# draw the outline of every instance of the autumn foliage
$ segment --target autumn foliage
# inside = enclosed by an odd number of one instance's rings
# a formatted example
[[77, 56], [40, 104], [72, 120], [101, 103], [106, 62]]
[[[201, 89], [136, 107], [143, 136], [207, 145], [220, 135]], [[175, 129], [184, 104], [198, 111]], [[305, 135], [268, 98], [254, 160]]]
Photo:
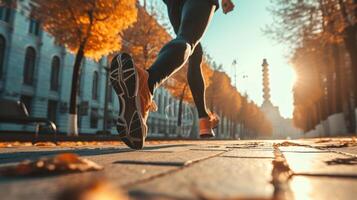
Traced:
[[73, 1], [65, 0], [32, 0], [32, 16], [40, 21], [44, 30], [54, 37], [57, 43], [65, 46], [72, 52], [76, 53], [78, 50], [82, 42], [87, 41], [84, 48], [85, 56], [96, 59], [100, 58], [104, 55], [117, 51], [121, 49], [122, 42], [118, 35], [136, 21], [137, 13], [135, 5], [136, 1], [134, 0], [127, 0], [123, 1], [119, 0], [77, 0]]
[[98, 60], [103, 56], [120, 50], [122, 45], [120, 34], [136, 21], [137, 13], [136, 0], [128, 0], [124, 1], [118, 0], [77, 0], [73, 1], [67, 0], [32, 0], [30, 4], [31, 12], [31, 16], [41, 22], [43, 29], [53, 37], [57, 43], [64, 46], [75, 54], [75, 60], [73, 68], [71, 92], [68, 123], [69, 125], [67, 134], [72, 135], [78, 135], [77, 114], [77, 94], [79, 82], [80, 70], [84, 56]]
[[137, 17], [137, 21], [129, 28], [124, 31], [122, 35], [123, 41], [123, 47], [120, 51], [130, 52], [135, 61], [136, 65], [143, 68], [148, 68], [154, 61], [156, 57], [162, 46], [168, 42], [172, 38], [163, 27], [157, 22], [156, 17], [158, 15], [155, 11], [147, 12], [141, 5], [137, 5], [138, 10]]

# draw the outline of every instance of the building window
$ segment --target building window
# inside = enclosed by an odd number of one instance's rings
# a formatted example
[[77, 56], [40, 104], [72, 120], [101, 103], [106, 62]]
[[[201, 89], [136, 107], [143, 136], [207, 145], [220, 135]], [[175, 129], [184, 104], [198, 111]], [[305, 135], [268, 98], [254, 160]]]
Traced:
[[36, 57], [36, 53], [34, 48], [32, 47], [28, 47], [26, 51], [24, 66], [23, 82], [28, 85], [32, 85], [33, 84], [34, 76], [35, 65]]
[[95, 71], [93, 75], [93, 79], [92, 92], [92, 99], [94, 100], [98, 100], [98, 88], [99, 80], [99, 76], [97, 71]]
[[47, 116], [50, 121], [51, 119], [51, 121], [56, 123], [57, 117], [57, 105], [58, 105], [57, 101], [51, 100], [48, 101]]
[[51, 82], [50, 89], [53, 91], [58, 91], [59, 86], [59, 82], [60, 66], [60, 60], [58, 56], [54, 56], [56, 57], [53, 57], [51, 67]]
[[113, 88], [109, 83], [108, 92], [108, 101], [111, 103], [113, 103]]
[[5, 6], [4, 5], [0, 7], [0, 20], [2, 21], [6, 21], [4, 22], [10, 23], [11, 17], [11, 8], [9, 8], [9, 5]]
[[94, 108], [93, 107], [90, 115], [90, 128], [96, 129], [97, 127], [98, 129], [98, 109]]
[[40, 24], [37, 20], [33, 19], [30, 19], [29, 29], [29, 33], [36, 35], [34, 36], [39, 36], [40, 32]]
[[32, 111], [32, 98], [31, 96], [23, 95], [22, 95], [20, 99], [21, 102], [25, 105], [29, 115], [31, 115]]
[[112, 110], [108, 110], [107, 112], [106, 127], [106, 128], [111, 129], [112, 129], [113, 125], [114, 127], [115, 122], [115, 118], [114, 114]]
[[0, 36], [0, 79], [2, 79], [3, 75], [4, 62], [5, 52], [6, 46], [6, 42], [5, 38], [1, 35]]

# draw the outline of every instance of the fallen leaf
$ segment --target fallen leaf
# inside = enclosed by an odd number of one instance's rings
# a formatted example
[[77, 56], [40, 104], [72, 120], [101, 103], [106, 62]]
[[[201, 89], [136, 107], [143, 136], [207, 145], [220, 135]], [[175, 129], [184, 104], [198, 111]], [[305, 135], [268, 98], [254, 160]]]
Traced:
[[27, 176], [46, 175], [50, 175], [64, 173], [71, 173], [78, 172], [93, 171], [102, 170], [103, 167], [87, 159], [81, 158], [78, 155], [70, 153], [66, 153], [64, 154], [60, 154], [53, 157], [41, 158], [34, 161], [30, 161], [26, 160], [18, 164], [19, 165], [4, 167], [0, 168], [0, 176]]
[[21, 142], [15, 141], [17, 142], [0, 142], [0, 148], [5, 148], [20, 147], [27, 147], [32, 146], [32, 143], [30, 142]]
[[326, 138], [324, 139], [320, 139], [314, 142], [317, 143], [323, 143], [330, 142], [333, 140], [330, 138]]
[[285, 141], [281, 143], [274, 143], [273, 147], [274, 145], [274, 147], [287, 146], [303, 146], [296, 143], [294, 143], [287, 141]]
[[67, 188], [63, 191], [57, 196], [57, 200], [129, 200], [128, 196], [123, 193], [122, 191], [115, 188], [110, 184], [106, 182], [102, 181], [92, 181], [94, 182], [87, 183], [83, 183], [83, 184], [72, 187]]
[[38, 142], [34, 144], [34, 146], [39, 147], [54, 147], [57, 145], [55, 143], [51, 142]]

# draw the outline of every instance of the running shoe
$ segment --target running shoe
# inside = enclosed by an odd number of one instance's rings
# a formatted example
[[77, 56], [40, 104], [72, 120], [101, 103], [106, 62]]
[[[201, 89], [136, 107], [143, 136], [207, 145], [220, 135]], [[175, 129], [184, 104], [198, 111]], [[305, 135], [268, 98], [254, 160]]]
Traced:
[[213, 130], [214, 129], [218, 127], [219, 119], [219, 117], [215, 114], [210, 112], [208, 117], [200, 118], [199, 121], [199, 132], [200, 138], [210, 138], [215, 137], [215, 134]]
[[119, 105], [119, 114], [116, 126], [118, 131], [119, 136], [124, 143], [131, 148], [138, 150], [143, 148], [148, 129], [146, 123], [147, 118], [150, 110], [155, 110], [156, 106], [153, 100], [153, 96], [150, 92], [147, 81], [149, 76], [147, 71], [141, 68], [135, 66], [132, 57], [126, 53], [121, 53], [114, 57], [111, 63], [110, 76], [111, 83], [118, 97]]

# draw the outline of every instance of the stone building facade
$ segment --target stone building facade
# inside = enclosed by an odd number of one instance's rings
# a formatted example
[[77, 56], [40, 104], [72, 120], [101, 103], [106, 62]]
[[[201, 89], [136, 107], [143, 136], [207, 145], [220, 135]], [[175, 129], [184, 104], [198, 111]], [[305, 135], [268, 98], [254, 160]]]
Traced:
[[[26, 105], [31, 116], [47, 118], [54, 121], [58, 127], [60, 133], [65, 133], [67, 129], [69, 102], [74, 59], [74, 55], [70, 53], [62, 46], [55, 44], [54, 39], [41, 29], [39, 22], [26, 16], [19, 2], [16, 9], [0, 7], [0, 99], [20, 100]], [[99, 62], [86, 58], [82, 64], [80, 86], [78, 94], [79, 120], [79, 133], [94, 134], [103, 129], [105, 96], [108, 60], [103, 57]], [[195, 111], [190, 105], [184, 104], [183, 124], [180, 128], [176, 126], [178, 102], [163, 88], [159, 88], [155, 93], [154, 99], [159, 105], [159, 112], [150, 114], [148, 121], [149, 125], [149, 136], [158, 137], [194, 137], [197, 128]], [[108, 105], [108, 115], [107, 127], [112, 133], [116, 133], [115, 124], [115, 119], [118, 114], [119, 106], [115, 94], [109, 86]], [[0, 123], [0, 130], [23, 131], [33, 131], [34, 127], [30, 125], [17, 125]]]

